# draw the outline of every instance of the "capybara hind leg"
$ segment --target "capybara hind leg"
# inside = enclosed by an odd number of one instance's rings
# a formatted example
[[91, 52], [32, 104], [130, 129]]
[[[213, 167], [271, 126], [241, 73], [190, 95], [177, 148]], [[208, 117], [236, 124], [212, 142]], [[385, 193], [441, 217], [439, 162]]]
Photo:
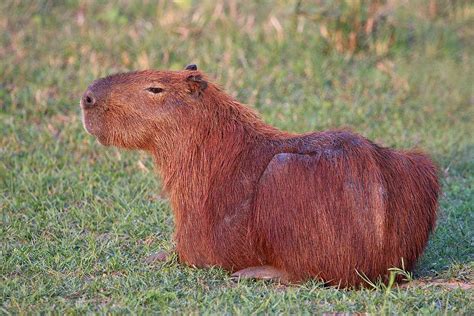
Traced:
[[171, 253], [161, 250], [157, 252], [152, 254], [145, 258], [145, 263], [150, 264], [158, 262], [163, 262], [167, 260], [170, 257]]
[[268, 265], [258, 266], [246, 268], [238, 271], [232, 274], [231, 277], [234, 279], [255, 279], [270, 280], [279, 281], [283, 283], [287, 283], [288, 278], [286, 273], [272, 266]]

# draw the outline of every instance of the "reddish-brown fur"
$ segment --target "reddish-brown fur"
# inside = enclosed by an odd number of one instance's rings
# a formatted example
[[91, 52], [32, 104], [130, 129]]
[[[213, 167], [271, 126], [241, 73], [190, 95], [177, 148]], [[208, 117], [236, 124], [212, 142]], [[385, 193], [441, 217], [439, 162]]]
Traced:
[[[220, 266], [231, 271], [268, 264], [285, 273], [289, 281], [298, 282], [314, 276], [334, 285], [357, 286], [364, 282], [358, 274], [364, 274], [370, 279], [385, 278], [390, 267], [401, 267], [403, 259], [405, 269], [411, 270], [422, 252], [435, 225], [439, 187], [436, 168], [428, 157], [421, 153], [383, 148], [356, 134], [346, 131], [329, 131], [309, 133], [301, 135], [282, 132], [264, 123], [254, 111], [231, 98], [194, 68], [182, 71], [147, 71], [119, 74], [95, 81], [89, 88], [81, 101], [85, 128], [103, 144], [133, 149], [141, 149], [150, 152], [163, 179], [164, 188], [168, 192], [176, 224], [175, 238], [180, 261], [197, 267]], [[164, 89], [156, 94], [145, 89], [151, 87]]]

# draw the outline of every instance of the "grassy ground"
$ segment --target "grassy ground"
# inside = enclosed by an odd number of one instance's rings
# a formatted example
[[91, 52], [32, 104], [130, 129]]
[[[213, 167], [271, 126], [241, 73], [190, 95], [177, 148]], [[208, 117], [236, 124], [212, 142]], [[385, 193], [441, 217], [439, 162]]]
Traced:
[[[380, 18], [377, 30], [358, 29], [356, 46], [345, 40], [356, 25], [346, 6], [338, 18], [305, 1], [288, 4], [284, 1], [242, 5], [230, 0], [227, 5], [181, 1], [171, 4], [163, 0], [160, 4], [123, 1], [101, 5], [83, 1], [67, 1], [63, 4], [51, 1], [1, 1], [0, 6], [0, 202], [2, 221], [0, 229], [0, 313], [63, 312], [223, 312], [240, 314], [277, 312], [290, 313], [310, 312], [435, 313], [474, 313], [474, 228], [473, 62], [474, 6], [467, 1], [414, 1], [406, 6], [388, 8]], [[143, 258], [159, 249], [172, 249], [173, 222], [168, 202], [160, 193], [159, 178], [155, 177], [151, 160], [144, 154], [102, 147], [82, 130], [77, 102], [91, 79], [118, 71], [148, 68], [178, 69], [193, 61], [240, 100], [257, 108], [268, 122], [286, 130], [307, 131], [346, 126], [384, 145], [402, 148], [419, 147], [430, 153], [441, 167], [443, 190], [437, 230], [415, 272], [416, 283], [404, 288], [378, 286], [372, 290], [350, 291], [324, 287], [315, 281], [288, 288], [265, 282], [233, 282], [221, 269], [199, 270], [181, 266], [174, 257], [162, 264], [146, 265]], [[454, 281], [462, 282], [463, 287], [453, 286]]]

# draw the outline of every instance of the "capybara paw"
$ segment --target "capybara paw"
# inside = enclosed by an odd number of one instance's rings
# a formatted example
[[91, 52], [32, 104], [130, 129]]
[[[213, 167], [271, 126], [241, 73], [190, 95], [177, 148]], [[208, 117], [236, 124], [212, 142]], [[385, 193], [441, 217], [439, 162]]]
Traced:
[[168, 252], [161, 250], [157, 252], [152, 254], [145, 258], [145, 263], [150, 264], [158, 262], [163, 262], [167, 260], [170, 256], [171, 254]]
[[232, 274], [231, 278], [235, 280], [244, 279], [254, 279], [269, 280], [278, 281], [282, 283], [287, 283], [287, 274], [284, 272], [272, 266], [268, 265], [258, 266], [246, 268], [238, 271]]

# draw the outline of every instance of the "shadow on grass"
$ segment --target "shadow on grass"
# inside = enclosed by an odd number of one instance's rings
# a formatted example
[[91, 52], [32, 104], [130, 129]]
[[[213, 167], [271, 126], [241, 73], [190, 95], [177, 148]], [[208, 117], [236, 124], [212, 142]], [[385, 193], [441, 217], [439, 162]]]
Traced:
[[446, 163], [447, 167], [442, 171], [442, 193], [438, 215], [437, 227], [430, 238], [429, 244], [415, 271], [415, 277], [431, 277], [454, 278], [468, 281], [472, 281], [474, 276], [472, 270], [474, 263], [474, 236], [472, 228], [474, 224], [473, 201], [473, 189], [474, 177], [472, 172], [474, 163], [468, 158], [472, 152], [473, 147], [469, 146], [460, 152], [457, 161], [450, 160], [452, 164]]

